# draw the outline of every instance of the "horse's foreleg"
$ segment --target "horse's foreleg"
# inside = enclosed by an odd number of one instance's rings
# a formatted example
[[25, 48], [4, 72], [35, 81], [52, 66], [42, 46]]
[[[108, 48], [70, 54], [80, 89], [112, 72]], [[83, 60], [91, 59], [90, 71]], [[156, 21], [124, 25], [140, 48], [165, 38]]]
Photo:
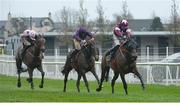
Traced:
[[65, 72], [64, 85], [64, 87], [63, 92], [66, 92], [66, 86], [68, 79], [68, 77], [70, 70], [66, 71], [68, 72]]
[[143, 91], [145, 88], [144, 83], [142, 79], [142, 77], [138, 71], [136, 70], [138, 69], [133, 69], [133, 72], [140, 80]]
[[80, 92], [80, 87], [79, 89], [80, 83], [81, 76], [82, 75], [78, 74], [78, 78], [76, 84], [78, 92]]
[[44, 77], [45, 73], [42, 68], [42, 66], [41, 66], [37, 68], [41, 73], [42, 78], [41, 79], [41, 85], [40, 83], [39, 88], [43, 88], [44, 81]]
[[108, 81], [109, 75], [110, 67], [106, 67], [107, 69], [106, 70], [106, 74], [105, 79], [107, 83]]
[[95, 68], [91, 70], [92, 73], [95, 77], [98, 83], [99, 85], [100, 83], [99, 79], [95, 71]]
[[18, 80], [17, 87], [21, 87], [21, 81], [20, 77], [21, 69], [22, 61], [20, 59], [16, 59], [16, 64], [18, 76]]
[[88, 92], [90, 92], [88, 83], [85, 73], [82, 74], [86, 87]]
[[122, 82], [123, 82], [123, 85], [126, 95], [128, 94], [127, 89], [127, 84], [125, 80], [125, 75], [124, 74], [120, 74]]
[[20, 74], [20, 70], [18, 68], [18, 80], [17, 87], [21, 87], [21, 83]]
[[28, 81], [31, 85], [31, 89], [34, 89], [33, 78], [33, 69], [28, 68], [29, 78], [27, 79]]
[[112, 92], [113, 95], [114, 93], [114, 88], [115, 82], [117, 79], [119, 75], [119, 73], [115, 73], [114, 71], [114, 75], [113, 78], [111, 82]]
[[106, 68], [102, 68], [101, 79], [99, 85], [99, 86], [96, 90], [97, 92], [98, 90], [98, 92], [102, 90], [103, 80], [104, 82], [106, 71], [107, 73], [106, 69], [108, 68], [104, 67]]

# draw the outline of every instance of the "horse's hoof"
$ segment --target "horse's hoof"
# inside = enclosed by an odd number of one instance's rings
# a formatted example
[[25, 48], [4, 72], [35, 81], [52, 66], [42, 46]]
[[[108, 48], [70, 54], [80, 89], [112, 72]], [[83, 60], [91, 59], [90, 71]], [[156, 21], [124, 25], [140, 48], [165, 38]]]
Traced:
[[43, 85], [39, 85], [39, 88], [43, 88]]
[[17, 87], [21, 88], [19, 87], [21, 87], [21, 84], [22, 83], [18, 82]]
[[143, 87], [142, 90], [145, 91], [145, 87]]
[[29, 78], [25, 79], [30, 83], [30, 79]]
[[101, 91], [101, 88], [97, 88], [96, 91], [99, 92]]

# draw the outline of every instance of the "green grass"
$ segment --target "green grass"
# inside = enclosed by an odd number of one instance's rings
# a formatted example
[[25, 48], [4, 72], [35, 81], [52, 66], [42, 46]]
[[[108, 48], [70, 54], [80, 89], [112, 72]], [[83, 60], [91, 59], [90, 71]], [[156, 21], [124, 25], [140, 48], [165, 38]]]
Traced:
[[81, 102], [132, 102], [130, 101], [139, 102], [145, 102], [143, 101], [150, 102], [156, 101], [165, 102], [180, 102], [180, 87], [178, 86], [172, 86], [152, 85], [146, 85], [146, 90], [144, 91], [141, 89], [140, 85], [130, 84], [128, 84], [128, 89], [129, 95], [125, 95], [123, 88], [121, 83], [116, 83], [115, 88], [115, 94], [111, 94], [111, 87], [109, 82], [105, 82], [103, 90], [100, 92], [96, 92], [95, 90], [97, 86], [97, 82], [89, 82], [89, 84], [91, 92], [89, 94], [87, 91], [85, 85], [84, 87], [84, 82], [81, 82], [80, 93], [77, 92], [76, 87], [76, 81], [70, 80], [68, 82], [67, 87], [67, 91], [66, 93], [62, 92], [63, 88], [63, 81], [61, 80], [57, 80], [45, 79], [45, 84], [43, 89], [40, 89], [38, 86], [40, 82], [40, 79], [34, 79], [34, 81], [35, 89], [31, 91], [30, 86], [25, 79], [27, 78], [22, 78], [22, 86], [21, 88], [17, 88], [16, 83], [17, 85], [17, 81], [16, 77], [11, 77], [0, 75], [0, 102], [22, 102], [20, 101], [27, 102]]

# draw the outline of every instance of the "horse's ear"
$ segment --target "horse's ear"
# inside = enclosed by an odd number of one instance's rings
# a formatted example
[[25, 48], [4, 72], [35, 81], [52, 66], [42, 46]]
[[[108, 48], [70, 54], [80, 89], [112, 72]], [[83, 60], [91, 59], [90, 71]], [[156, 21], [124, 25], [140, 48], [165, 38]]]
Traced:
[[98, 29], [93, 32], [91, 32], [92, 36], [95, 38], [97, 33], [98, 33], [99, 30]]
[[39, 35], [40, 37], [44, 37], [44, 33], [40, 33]]

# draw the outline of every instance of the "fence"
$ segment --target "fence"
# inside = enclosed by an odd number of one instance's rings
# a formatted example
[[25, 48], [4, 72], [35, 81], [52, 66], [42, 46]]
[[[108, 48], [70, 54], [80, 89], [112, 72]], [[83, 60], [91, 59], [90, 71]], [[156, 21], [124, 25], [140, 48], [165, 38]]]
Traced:
[[[149, 62], [145, 63], [137, 63], [138, 69], [143, 78], [144, 82], [148, 84], [163, 84], [168, 85], [172, 84], [174, 85], [178, 85], [180, 84], [180, 80], [179, 69], [180, 63], [154, 63]], [[51, 57], [46, 57], [44, 61], [43, 62], [43, 68], [45, 72], [46, 73], [45, 78], [59, 79], [63, 79], [64, 77], [60, 72], [64, 64], [64, 61], [65, 57], [55, 57], [57, 58]], [[16, 76], [17, 74], [14, 58], [15, 57], [9, 56], [4, 55], [0, 57], [0, 74], [3, 74], [9, 76]], [[131, 74], [126, 75], [126, 81], [129, 83], [140, 83], [138, 78], [133, 74], [129, 73]], [[101, 62], [96, 62], [96, 71], [100, 79], [101, 73]], [[72, 70], [69, 75], [69, 79], [77, 79], [77, 75], [75, 71], [73, 70]], [[95, 79], [91, 73], [87, 73], [86, 77], [87, 75], [88, 80], [95, 80]], [[35, 70], [34, 73], [34, 77], [38, 77], [37, 78], [41, 77], [41, 75], [39, 71]], [[111, 80], [113, 76], [113, 72], [111, 70], [110, 72], [109, 79]], [[22, 73], [22, 76], [26, 77], [29, 75], [26, 73]], [[120, 81], [122, 80], [118, 79], [119, 82], [122, 82]]]
[[[138, 56], [137, 64], [140, 74], [142, 74], [143, 80], [148, 84], [163, 84], [167, 85], [172, 84], [179, 85], [180, 81], [179, 68], [180, 63], [165, 63], [167, 64], [156, 62], [150, 62], [153, 61], [159, 61], [163, 59], [169, 55], [170, 54], [172, 54], [172, 52], [168, 52], [173, 48], [166, 47], [164, 54], [165, 55], [159, 55], [154, 52], [153, 51], [153, 55], [151, 55], [149, 47], [147, 47], [146, 50], [140, 50], [142, 51], [146, 51], [146, 53], [142, 55]], [[56, 49], [53, 51], [55, 55], [53, 56], [45, 56], [45, 59], [43, 59], [43, 68], [46, 74], [45, 78], [62, 79], [65, 77], [60, 72], [64, 64], [66, 57], [65, 55], [60, 55], [60, 52], [57, 51], [60, 51]], [[4, 74], [10, 76], [16, 76], [16, 68], [14, 58], [14, 51], [10, 50], [5, 52], [10, 52], [8, 53], [12, 55], [0, 55], [0, 66], [1, 66], [0, 70], [0, 74]], [[135, 76], [133, 74], [129, 74], [125, 76], [128, 83], [139, 83], [139, 79]], [[96, 71], [100, 79], [101, 71], [101, 62], [96, 62]], [[72, 70], [69, 75], [69, 79], [76, 79], [77, 77], [76, 71]], [[87, 73], [87, 78], [90, 80], [95, 80], [95, 79], [91, 73]], [[34, 72], [34, 77], [38, 77], [39, 78], [41, 74], [36, 69]], [[113, 72], [111, 70], [110, 72], [109, 79], [111, 80], [113, 76]], [[29, 75], [26, 73], [22, 73], [22, 77], [23, 76], [27, 77]], [[100, 59], [102, 54], [101, 52]], [[118, 81], [121, 81], [119, 78]], [[156, 51], [158, 50], [153, 50]]]

